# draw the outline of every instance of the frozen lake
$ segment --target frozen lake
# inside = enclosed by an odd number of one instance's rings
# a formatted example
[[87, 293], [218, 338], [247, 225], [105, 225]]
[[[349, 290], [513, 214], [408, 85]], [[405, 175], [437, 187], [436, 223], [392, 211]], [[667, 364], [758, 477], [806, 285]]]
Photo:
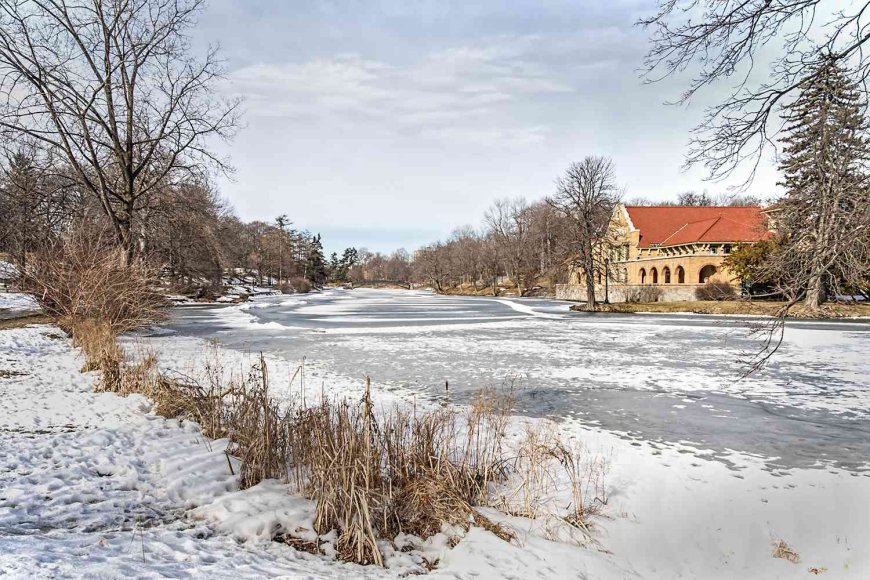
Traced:
[[169, 327], [183, 335], [213, 338], [228, 348], [267, 352], [293, 361], [306, 360], [347, 377], [371, 376], [377, 387], [410, 390], [420, 397], [443, 398], [447, 382], [451, 399], [459, 403], [482, 386], [515, 386], [518, 414], [578, 420], [638, 441], [690, 444], [726, 461], [732, 451], [762, 457], [770, 471], [792, 468], [835, 466], [870, 475], [870, 325], [866, 322], [789, 322], [785, 342], [772, 363], [760, 373], [741, 380], [746, 357], [759, 347], [749, 333], [750, 319], [684, 315], [629, 315], [569, 313], [567, 303], [552, 300], [451, 297], [416, 292], [363, 289], [297, 296], [271, 296], [240, 306], [188, 306], [177, 308]]

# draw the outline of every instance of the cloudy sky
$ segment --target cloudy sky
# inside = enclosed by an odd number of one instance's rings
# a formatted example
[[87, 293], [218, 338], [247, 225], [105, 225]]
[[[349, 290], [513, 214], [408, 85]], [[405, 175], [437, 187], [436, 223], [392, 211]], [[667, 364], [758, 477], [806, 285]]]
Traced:
[[[729, 184], [703, 182], [703, 170], [681, 171], [690, 128], [700, 120], [706, 102], [699, 100], [686, 107], [664, 105], [679, 95], [683, 78], [645, 86], [637, 74], [647, 47], [647, 34], [633, 23], [654, 8], [653, 0], [546, 0], [532, 1], [372, 0], [211, 0], [196, 32], [197, 43], [220, 43], [229, 74], [222, 91], [244, 97], [244, 126], [226, 149], [237, 171], [231, 180], [222, 180], [219, 187], [243, 219], [271, 219], [286, 212], [297, 226], [322, 233], [328, 251], [352, 245], [382, 251], [415, 247], [445, 237], [459, 224], [478, 225], [487, 206], [496, 198], [521, 195], [534, 200], [552, 192], [554, 179], [572, 162], [590, 154], [611, 156], [628, 197], [667, 198], [687, 190], [724, 191]], [[775, 186], [775, 172], [764, 167], [749, 192], [768, 196]]]

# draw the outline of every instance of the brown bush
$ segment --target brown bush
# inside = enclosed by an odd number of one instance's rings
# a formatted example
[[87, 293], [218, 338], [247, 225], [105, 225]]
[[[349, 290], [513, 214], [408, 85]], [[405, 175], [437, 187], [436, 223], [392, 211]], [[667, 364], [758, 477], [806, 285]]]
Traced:
[[[221, 372], [207, 372], [209, 385], [201, 385], [190, 379], [179, 380], [155, 371], [154, 361], [147, 356], [139, 365], [121, 365], [122, 384], [154, 398], [156, 412], [164, 416], [197, 420], [207, 436], [229, 438], [228, 453], [241, 460], [240, 484], [244, 489], [272, 477], [294, 483], [297, 489], [316, 503], [315, 530], [322, 535], [336, 529], [338, 557], [358, 563], [384, 565], [377, 542], [405, 532], [425, 538], [441, 531], [444, 522], [467, 530], [473, 524], [484, 526], [508, 540], [512, 533], [477, 513], [473, 507], [487, 503], [490, 484], [507, 476], [502, 447], [504, 428], [512, 408], [512, 398], [488, 391], [477, 398], [465, 414], [445, 407], [417, 415], [397, 405], [375, 415], [368, 386], [361, 402], [323, 400], [314, 408], [293, 404], [283, 411], [269, 396], [268, 370], [262, 357], [246, 376], [222, 384]], [[292, 531], [284, 530], [287, 540], [293, 541]]]
[[697, 300], [706, 301], [721, 301], [734, 300], [737, 296], [734, 288], [729, 282], [709, 282], [695, 289], [695, 296]]
[[641, 286], [628, 287], [625, 291], [625, 302], [630, 303], [647, 303], [656, 302], [661, 298], [663, 291], [660, 287], [652, 285], [643, 285]]
[[159, 281], [155, 271], [140, 260], [127, 265], [125, 251], [108, 242], [109, 237], [80, 227], [61, 243], [47, 247], [34, 254], [23, 273], [24, 282], [48, 314], [54, 317], [65, 331], [72, 333], [79, 321], [92, 320], [96, 326], [106, 326], [115, 335], [164, 319], [167, 301], [156, 288]]
[[287, 294], [300, 293], [300, 294], [309, 293], [312, 289], [312, 285], [310, 281], [305, 278], [299, 277], [294, 277], [282, 283], [280, 289], [283, 294]]

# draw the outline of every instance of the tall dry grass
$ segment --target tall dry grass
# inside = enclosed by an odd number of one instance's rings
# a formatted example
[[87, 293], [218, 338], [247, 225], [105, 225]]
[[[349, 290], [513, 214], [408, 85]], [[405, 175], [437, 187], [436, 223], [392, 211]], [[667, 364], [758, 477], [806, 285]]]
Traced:
[[482, 516], [475, 508], [492, 503], [494, 485], [505, 480], [510, 472], [504, 449], [505, 430], [512, 408], [512, 395], [485, 391], [465, 410], [445, 406], [421, 412], [397, 404], [375, 410], [369, 381], [360, 400], [322, 398], [316, 405], [306, 406], [296, 401], [280, 407], [270, 396], [268, 367], [262, 356], [245, 376], [224, 380], [219, 372], [206, 372], [205, 385], [184, 377], [157, 372], [153, 357], [146, 356], [138, 365], [121, 365], [124, 392], [140, 392], [155, 400], [155, 412], [167, 417], [197, 420], [208, 437], [229, 439], [227, 452], [241, 461], [240, 484], [244, 489], [269, 478], [281, 479], [316, 503], [315, 531], [320, 535], [337, 532], [336, 550], [339, 558], [363, 564], [385, 564], [378, 542], [391, 540], [401, 533], [427, 538], [449, 527], [460, 533], [473, 525], [483, 526], [509, 541], [514, 533]]
[[[605, 480], [608, 469], [607, 461], [599, 455], [592, 454], [580, 443], [566, 441], [552, 423], [537, 423], [528, 426], [522, 439], [516, 449], [510, 467], [514, 476], [510, 485], [503, 488], [495, 504], [502, 512], [543, 522], [552, 539], [561, 540], [567, 538], [584, 543], [593, 539], [591, 525], [593, 516], [598, 515], [609, 500]], [[565, 530], [566, 526], [579, 532], [579, 537], [570, 530]]]
[[[424, 539], [446, 531], [453, 543], [473, 525], [484, 527], [508, 542], [514, 538], [514, 531], [485, 517], [477, 508], [491, 506], [505, 513], [550, 522], [557, 521], [591, 538], [590, 519], [607, 501], [604, 483], [605, 465], [598, 459], [565, 443], [554, 428], [529, 427], [519, 447], [506, 445], [505, 438], [513, 408], [512, 392], [481, 391], [465, 409], [447, 405], [423, 410], [397, 404], [375, 409], [369, 380], [359, 400], [322, 398], [310, 407], [297, 400], [280, 406], [270, 395], [269, 369], [262, 355], [245, 375], [226, 379], [220, 369], [207, 365], [204, 382], [158, 372], [155, 357], [147, 355], [138, 363], [121, 365], [121, 393], [140, 392], [155, 400], [155, 411], [163, 416], [198, 421], [207, 437], [229, 439], [227, 453], [241, 460], [239, 482], [244, 489], [267, 479], [281, 479], [316, 504], [315, 531], [319, 536], [335, 532], [337, 557], [361, 564], [385, 564], [379, 543], [393, 541], [400, 533]], [[317, 551], [317, 546], [285, 529], [285, 540]], [[552, 539], [564, 539], [555, 531]]]

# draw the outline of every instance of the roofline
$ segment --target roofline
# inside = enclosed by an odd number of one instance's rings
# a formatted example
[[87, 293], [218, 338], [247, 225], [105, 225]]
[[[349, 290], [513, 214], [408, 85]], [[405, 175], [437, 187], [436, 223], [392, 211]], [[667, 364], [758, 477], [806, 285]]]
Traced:
[[665, 209], [684, 208], [730, 209], [729, 208], [740, 209], [755, 208], [762, 209], [772, 206], [749, 205], [734, 206], [728, 205], [724, 206], [718, 205], [703, 206], [693, 205], [624, 205], [625, 208], [661, 208]]
[[[635, 227], [627, 210], [627, 205], [620, 203], [618, 207], [623, 215], [629, 227], [629, 231], [632, 232], [637, 231], [637, 228]], [[635, 207], [637, 206], [632, 206]]]
[[763, 237], [756, 240], [714, 240], [696, 241], [673, 244], [655, 243], [645, 247], [667, 248], [683, 246], [714, 244], [753, 244], [763, 240]]

